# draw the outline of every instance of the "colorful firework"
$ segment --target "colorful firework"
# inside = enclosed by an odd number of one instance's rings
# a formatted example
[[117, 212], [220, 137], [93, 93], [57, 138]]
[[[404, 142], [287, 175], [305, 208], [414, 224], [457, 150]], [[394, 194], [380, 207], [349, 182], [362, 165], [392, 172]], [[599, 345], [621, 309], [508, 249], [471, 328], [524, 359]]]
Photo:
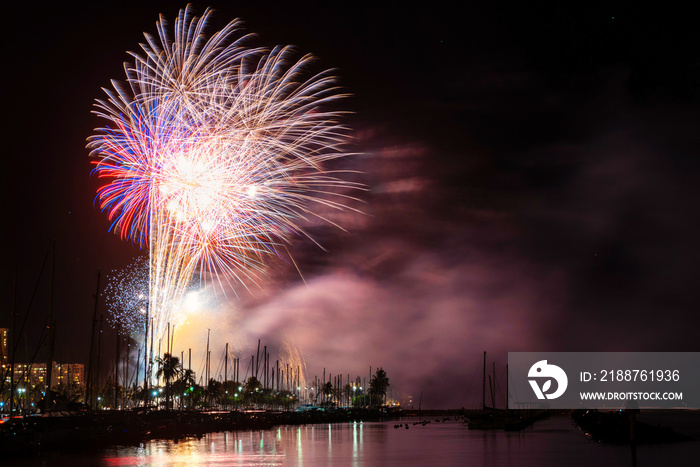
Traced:
[[239, 21], [234, 21], [207, 39], [203, 31], [212, 12], [208, 8], [201, 17], [195, 17], [189, 7], [178, 14], [171, 37], [163, 17], [157, 24], [158, 37], [145, 34], [147, 44], [142, 44], [143, 54], [131, 53], [135, 63], [126, 65], [126, 83], [112, 82], [114, 90], [105, 89], [107, 100], [97, 100], [95, 113], [109, 122], [90, 137], [88, 145], [95, 160], [94, 173], [108, 180], [97, 192], [101, 207], [113, 222], [111, 229], [127, 239], [149, 248], [149, 309], [156, 338], [162, 336], [174, 303], [179, 303], [193, 275], [211, 278], [221, 283], [256, 281], [263, 269], [265, 256], [278, 254], [279, 249], [294, 236], [307, 236], [299, 221], [321, 216], [314, 205], [346, 210], [344, 189], [358, 187], [324, 168], [328, 161], [348, 155], [344, 150], [346, 131], [338, 121], [343, 112], [323, 109], [342, 97], [329, 71], [308, 75], [313, 58], [307, 54], [298, 60], [290, 47], [276, 47], [271, 50], [247, 47], [251, 35], [239, 35]]
[[129, 268], [119, 271], [114, 271], [107, 276], [107, 284], [104, 291], [109, 313], [107, 320], [110, 325], [116, 329], [118, 325], [121, 330], [127, 332], [130, 336], [135, 337], [144, 333], [148, 306], [149, 276], [148, 259], [140, 256]]

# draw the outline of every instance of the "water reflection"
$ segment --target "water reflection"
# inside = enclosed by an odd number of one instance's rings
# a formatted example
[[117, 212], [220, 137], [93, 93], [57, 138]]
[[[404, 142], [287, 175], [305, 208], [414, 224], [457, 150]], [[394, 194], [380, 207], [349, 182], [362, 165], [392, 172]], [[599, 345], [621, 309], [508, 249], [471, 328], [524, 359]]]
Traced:
[[297, 443], [296, 441], [299, 464], [300, 462], [300, 465], [303, 459], [303, 450], [301, 440], [300, 431], [301, 433], [301, 429], [299, 426], [296, 431], [296, 437]]
[[[533, 429], [519, 432], [469, 430], [460, 422], [433, 423], [426, 426], [412, 425], [413, 420], [385, 422], [364, 422], [280, 427], [268, 430], [244, 432], [213, 433], [202, 438], [182, 441], [152, 441], [137, 447], [120, 447], [87, 454], [55, 454], [39, 459], [25, 459], [7, 465], [28, 466], [189, 466], [308, 466], [351, 465], [355, 467], [376, 466], [454, 465], [517, 466], [563, 465], [572, 466], [630, 466], [630, 447], [592, 443], [565, 417], [557, 417], [537, 423]], [[691, 442], [637, 447], [638, 466], [673, 465], [695, 465], [687, 459], [697, 460], [700, 442]], [[400, 429], [394, 428], [396, 423], [404, 423]]]

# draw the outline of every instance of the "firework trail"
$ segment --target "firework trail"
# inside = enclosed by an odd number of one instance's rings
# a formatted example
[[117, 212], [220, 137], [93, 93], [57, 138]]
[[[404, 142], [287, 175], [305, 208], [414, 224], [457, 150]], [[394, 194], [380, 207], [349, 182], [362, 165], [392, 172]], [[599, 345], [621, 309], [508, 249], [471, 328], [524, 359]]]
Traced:
[[179, 303], [193, 277], [205, 278], [221, 284], [254, 282], [260, 278], [266, 256], [279, 254], [280, 249], [295, 236], [308, 236], [299, 224], [315, 217], [326, 207], [345, 210], [346, 189], [359, 187], [341, 179], [341, 172], [328, 172], [324, 167], [328, 161], [349, 155], [343, 149], [348, 137], [339, 120], [343, 112], [323, 109], [343, 96], [334, 83], [335, 79], [328, 71], [310, 75], [311, 56], [296, 57], [290, 47], [276, 47], [271, 50], [247, 47], [252, 36], [240, 34], [237, 19], [207, 39], [203, 31], [212, 12], [208, 8], [200, 18], [193, 15], [189, 7], [178, 14], [172, 37], [162, 16], [157, 24], [158, 37], [146, 34], [141, 53], [130, 53], [134, 61], [125, 65], [126, 83], [112, 81], [113, 89], [104, 89], [107, 99], [97, 100], [95, 113], [108, 122], [87, 140], [95, 165], [93, 172], [106, 181], [96, 193], [101, 208], [112, 221], [111, 229], [123, 238], [149, 248], [149, 308], [155, 339], [162, 337], [174, 305]]
[[[290, 380], [295, 381], [298, 388], [303, 388], [308, 385], [307, 378], [307, 368], [305, 359], [300, 349], [289, 342], [284, 341], [280, 350], [280, 368], [290, 372], [287, 376]], [[295, 387], [291, 387], [292, 392], [296, 391]]]

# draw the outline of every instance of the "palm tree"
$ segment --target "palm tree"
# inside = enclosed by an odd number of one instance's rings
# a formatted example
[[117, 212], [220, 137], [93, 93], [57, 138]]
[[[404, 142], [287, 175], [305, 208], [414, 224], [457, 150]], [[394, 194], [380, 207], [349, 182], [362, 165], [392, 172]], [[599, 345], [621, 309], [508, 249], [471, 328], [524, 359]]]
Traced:
[[165, 353], [162, 358], [157, 358], [158, 368], [156, 375], [157, 378], [163, 377], [166, 385], [166, 409], [171, 409], [172, 402], [171, 399], [171, 381], [177, 377], [181, 370], [179, 358], [175, 357], [168, 353]]
[[257, 390], [262, 388], [262, 384], [255, 376], [251, 376], [247, 381], [245, 384], [244, 389], [245, 392], [254, 392]]
[[371, 379], [370, 384], [369, 392], [371, 396], [371, 400], [375, 403], [381, 404], [385, 397], [387, 389], [390, 385], [389, 380], [385, 371], [381, 368], [379, 368]]
[[324, 398], [324, 399], [328, 404], [328, 396], [331, 396], [333, 393], [333, 387], [332, 383], [329, 381], [322, 386], [322, 391]]
[[223, 384], [215, 379], [210, 378], [207, 385], [208, 403], [209, 406], [220, 405], [220, 401], [222, 397], [223, 393]]
[[234, 394], [238, 392], [239, 383], [231, 380], [227, 380], [222, 383], [223, 385], [222, 389], [224, 393], [223, 398], [223, 404], [225, 409], [229, 409], [231, 404], [234, 400]]
[[255, 376], [251, 376], [245, 384], [244, 389], [244, 398], [255, 403], [259, 402], [259, 396], [258, 391], [262, 388], [262, 384]]
[[352, 405], [351, 400], [352, 402], [352, 392], [353, 394], [352, 388], [350, 384], [345, 384], [343, 387], [342, 391], [342, 395], [348, 406]]
[[195, 373], [190, 369], [181, 368], [177, 379], [173, 383], [171, 388], [174, 393], [180, 395], [180, 403], [179, 408], [182, 409], [183, 405], [183, 398], [187, 396], [190, 400], [189, 405], [192, 406], [191, 401], [195, 383]]

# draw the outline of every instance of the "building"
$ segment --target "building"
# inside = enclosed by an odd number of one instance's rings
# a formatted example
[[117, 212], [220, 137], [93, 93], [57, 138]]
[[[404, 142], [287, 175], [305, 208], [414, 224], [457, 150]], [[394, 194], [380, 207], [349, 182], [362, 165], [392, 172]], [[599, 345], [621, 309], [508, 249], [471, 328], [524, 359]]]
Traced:
[[58, 364], [54, 362], [52, 377], [52, 387], [59, 386], [72, 386], [75, 388], [83, 389], [85, 385], [85, 380], [84, 365], [77, 363], [68, 363]]
[[[13, 372], [14, 394], [13, 398], [15, 410], [23, 412], [27, 410], [32, 411], [38, 407], [40, 402], [44, 397], [47, 368], [45, 363], [29, 364], [25, 363], [15, 363]], [[81, 400], [85, 390], [84, 365], [75, 363], [59, 363], [53, 362], [52, 379], [51, 388], [62, 396], [71, 401]], [[9, 394], [10, 380], [10, 364], [2, 364], [2, 371], [5, 376], [4, 386]], [[8, 409], [10, 405], [5, 401], [0, 401], [0, 412], [4, 409]]]
[[9, 328], [0, 328], [0, 365], [3, 365], [9, 363]]
[[[53, 362], [51, 388], [58, 388], [63, 387], [75, 391], [84, 389], [85, 382], [84, 365], [77, 363], [59, 363]], [[25, 387], [45, 386], [47, 368], [45, 363], [37, 363], [33, 364], [21, 363], [15, 363], [14, 368], [14, 382], [16, 386], [27, 386]], [[9, 370], [9, 365], [3, 365], [3, 370]], [[9, 374], [6, 378], [6, 383], [9, 383]]]

